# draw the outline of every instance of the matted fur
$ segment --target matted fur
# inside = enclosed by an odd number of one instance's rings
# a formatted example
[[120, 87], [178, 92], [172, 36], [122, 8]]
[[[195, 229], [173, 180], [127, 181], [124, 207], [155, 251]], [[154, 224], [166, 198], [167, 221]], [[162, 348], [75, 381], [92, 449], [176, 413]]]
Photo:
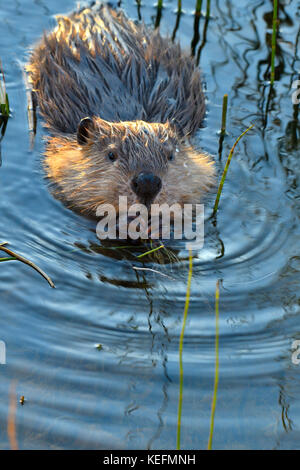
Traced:
[[[51, 135], [47, 144], [45, 164], [48, 176], [57, 183], [59, 193], [71, 207], [87, 214], [94, 214], [99, 204], [108, 202], [117, 206], [119, 195], [127, 195], [130, 203], [137, 202], [137, 196], [132, 192], [130, 183], [133, 176], [142, 171], [150, 171], [162, 178], [162, 188], [154, 203], [199, 202], [203, 194], [213, 185], [213, 165], [209, 157], [195, 151], [186, 144], [186, 138], [192, 135], [201, 124], [205, 110], [200, 74], [192, 58], [181, 51], [180, 46], [141, 25], [137, 25], [123, 14], [105, 5], [97, 5], [91, 8], [84, 8], [67, 16], [57, 16], [58, 24], [54, 31], [46, 34], [33, 51], [27, 69], [40, 110]], [[80, 147], [76, 138], [78, 124], [86, 115], [93, 118], [94, 126], [87, 143]], [[111, 150], [119, 157], [113, 164], [106, 157]], [[168, 161], [171, 154], [175, 156], [174, 161]]]

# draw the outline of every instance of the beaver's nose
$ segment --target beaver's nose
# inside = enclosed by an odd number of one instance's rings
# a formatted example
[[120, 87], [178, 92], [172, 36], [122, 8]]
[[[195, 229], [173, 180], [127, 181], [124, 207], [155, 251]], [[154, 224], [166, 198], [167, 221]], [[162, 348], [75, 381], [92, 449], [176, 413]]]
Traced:
[[161, 179], [157, 176], [151, 173], [142, 172], [138, 175], [132, 179], [131, 185], [133, 190], [141, 200], [142, 203], [147, 204], [151, 203], [160, 190], [162, 186]]

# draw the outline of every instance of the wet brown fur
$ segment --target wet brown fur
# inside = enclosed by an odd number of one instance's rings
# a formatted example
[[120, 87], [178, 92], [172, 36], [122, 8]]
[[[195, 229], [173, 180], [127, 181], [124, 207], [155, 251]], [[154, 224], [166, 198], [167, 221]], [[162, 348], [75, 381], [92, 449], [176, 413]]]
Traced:
[[[158, 31], [152, 31], [127, 19], [125, 15], [104, 5], [86, 8], [65, 17], [58, 17], [58, 25], [55, 30], [44, 37], [34, 50], [27, 68], [34, 92], [37, 97], [40, 111], [50, 132], [46, 151], [45, 166], [47, 174], [56, 184], [58, 194], [73, 208], [87, 214], [94, 215], [100, 203], [111, 203], [117, 208], [119, 195], [128, 195], [128, 205], [138, 201], [130, 186], [131, 178], [140, 172], [149, 171], [161, 177], [163, 187], [155, 199], [155, 203], [198, 203], [214, 183], [214, 170], [211, 158], [196, 151], [188, 144], [188, 140], [201, 124], [205, 110], [199, 70], [189, 56], [181, 51], [179, 45], [161, 37]], [[81, 146], [77, 143], [76, 132], [79, 121], [86, 116], [92, 116], [94, 127], [85, 144]], [[110, 151], [119, 157], [113, 164], [107, 157]], [[175, 157], [172, 161], [168, 160], [171, 155]]]

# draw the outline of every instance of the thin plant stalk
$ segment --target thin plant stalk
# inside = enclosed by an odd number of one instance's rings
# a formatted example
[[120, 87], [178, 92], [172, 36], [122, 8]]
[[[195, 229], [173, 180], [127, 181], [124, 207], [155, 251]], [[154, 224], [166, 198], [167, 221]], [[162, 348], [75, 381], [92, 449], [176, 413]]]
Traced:
[[206, 43], [207, 39], [207, 31], [210, 18], [210, 13], [209, 15], [210, 9], [210, 3], [208, 3], [207, 6], [205, 20], [203, 28], [202, 37], [202, 41], [198, 49], [196, 60], [196, 64], [199, 65], [202, 51]]
[[154, 252], [157, 252], [155, 251], [162, 249], [160, 248], [164, 248], [164, 245], [163, 244], [161, 245], [160, 246], [148, 251], [137, 256], [137, 258], [141, 258]]
[[196, 16], [200, 16], [202, 7], [202, 0], [197, 0], [196, 5], [196, 7], [195, 12]]
[[272, 40], [272, 44], [271, 65], [271, 85], [273, 85], [275, 80], [275, 66], [276, 46], [277, 26], [278, 6], [278, 2], [277, 0], [273, 0], [273, 25]]
[[11, 257], [29, 266], [39, 273], [49, 284], [52, 288], [56, 288], [53, 282], [49, 276], [36, 265], [22, 256], [9, 249], [5, 247], [3, 243], [1, 244], [0, 245], [0, 250], [3, 251]]
[[177, 7], [177, 13], [181, 13], [182, 9], [182, 0], [178, 0]]
[[248, 131], [254, 127], [253, 123], [252, 125], [245, 130], [238, 138], [231, 149], [231, 150], [227, 159], [225, 167], [222, 176], [219, 186], [213, 210], [213, 216], [215, 215], [218, 209], [219, 202], [221, 194], [226, 177], [231, 160], [236, 146], [241, 139]]
[[0, 61], [0, 72], [1, 76], [0, 81], [0, 113], [2, 117], [4, 117], [8, 118], [9, 116], [9, 104], [8, 95], [6, 91], [6, 89], [5, 78], [1, 60]]
[[194, 17], [194, 33], [191, 44], [191, 55], [194, 56], [195, 56], [196, 48], [200, 38], [199, 30], [201, 10], [201, 3], [199, 6], [197, 3], [196, 8], [196, 9]]
[[223, 98], [222, 115], [221, 131], [221, 135], [225, 135], [226, 131], [227, 110], [228, 106], [228, 94], [224, 94]]
[[158, 28], [160, 24], [162, 14], [163, 4], [163, 0], [158, 0], [157, 7], [157, 13], [155, 23], [155, 28]]
[[210, 430], [208, 444], [207, 450], [212, 450], [212, 444], [214, 428], [214, 422], [215, 414], [217, 399], [217, 395], [219, 379], [219, 282], [218, 280], [216, 285], [215, 300], [215, 316], [216, 326], [215, 349], [215, 372], [214, 387], [212, 403], [211, 412], [210, 426]]
[[18, 450], [17, 434], [16, 429], [16, 414], [17, 410], [16, 387], [16, 381], [12, 381], [10, 388], [9, 399], [9, 404], [7, 424], [7, 432], [11, 450]]
[[176, 17], [176, 21], [174, 29], [172, 35], [172, 40], [174, 43], [176, 35], [176, 34], [179, 27], [181, 15], [182, 13], [182, 4], [181, 0], [178, 0], [177, 11]]
[[207, 0], [206, 13], [206, 17], [209, 17], [210, 15], [210, 2], [211, 4], [210, 0]]
[[144, 271], [151, 272], [155, 273], [172, 280], [176, 280], [175, 279], [168, 275], [157, 270], [150, 268], [142, 267], [132, 266], [133, 269], [137, 271]]
[[188, 278], [185, 303], [183, 319], [182, 328], [180, 336], [179, 345], [179, 393], [178, 410], [177, 433], [177, 444], [176, 446], [177, 450], [180, 450], [181, 442], [181, 420], [182, 410], [183, 388], [183, 345], [184, 335], [186, 324], [189, 307], [192, 275], [193, 261], [192, 253], [192, 249], [190, 247], [189, 252], [189, 267]]
[[138, 18], [140, 22], [142, 18], [141, 13], [141, 0], [136, 0], [137, 7], [138, 17]]
[[[7, 125], [8, 120], [10, 115], [10, 111], [8, 95], [6, 91], [6, 89], [5, 78], [1, 60], [0, 61], [0, 128], [1, 132], [0, 141], [0, 143], [3, 137], [4, 137]], [[1, 151], [0, 153], [0, 166], [1, 164]]]

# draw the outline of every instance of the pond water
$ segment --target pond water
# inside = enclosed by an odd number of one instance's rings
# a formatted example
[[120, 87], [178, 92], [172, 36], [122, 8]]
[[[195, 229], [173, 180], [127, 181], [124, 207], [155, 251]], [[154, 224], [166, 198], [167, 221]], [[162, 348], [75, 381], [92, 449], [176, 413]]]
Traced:
[[[53, 290], [33, 269], [16, 262], [0, 263], [0, 339], [6, 343], [6, 365], [0, 365], [0, 449], [8, 449], [12, 444], [7, 435], [8, 408], [10, 401], [25, 397], [24, 405], [17, 404], [15, 419], [17, 443], [19, 449], [165, 449], [176, 448], [177, 414], [179, 390], [179, 339], [182, 323], [188, 272], [187, 251], [179, 250], [172, 262], [159, 263], [155, 260], [138, 260], [134, 252], [101, 245], [95, 234], [95, 223], [71, 212], [52, 196], [45, 182], [41, 163], [44, 130], [39, 120], [34, 148], [30, 150], [25, 93], [22, 72], [29, 48], [45, 30], [54, 26], [54, 14], [71, 11], [76, 4], [74, 0], [58, 0], [0, 1], [0, 50], [12, 112], [1, 147], [2, 163], [0, 170], [0, 241], [9, 241], [10, 247], [35, 262], [49, 274], [57, 286]], [[300, 78], [299, 2], [287, 0], [280, 2], [275, 85], [272, 91], [269, 84], [273, 2], [260, 0], [212, 1], [209, 21], [205, 20], [206, 1], [198, 26], [193, 13], [196, 1], [183, 1], [183, 14], [176, 16], [177, 1], [165, 1], [160, 21], [162, 33], [176, 36], [184, 48], [193, 49], [200, 62], [207, 96], [207, 115], [204, 128], [196, 135], [199, 145], [214, 156], [221, 173], [234, 140], [253, 122], [256, 126], [243, 139], [236, 149], [224, 188], [216, 221], [210, 220], [211, 202], [206, 205], [206, 234], [204, 248], [194, 255], [190, 305], [183, 346], [183, 365], [184, 377], [181, 440], [182, 449], [203, 449], [207, 447], [215, 369], [215, 283], [220, 280], [220, 373], [212, 448], [257, 449], [300, 448], [300, 365], [292, 363], [292, 342], [300, 339], [300, 255], [299, 250], [300, 222], [300, 139], [299, 106], [292, 103], [292, 82]], [[137, 21], [141, 18], [152, 27], [159, 21], [155, 6], [148, 2], [139, 9], [135, 1], [129, 0], [121, 4], [128, 15]], [[224, 92], [229, 94], [228, 131], [220, 151], [219, 132]], [[170, 277], [148, 271], [134, 271], [133, 266], [153, 268]]]

